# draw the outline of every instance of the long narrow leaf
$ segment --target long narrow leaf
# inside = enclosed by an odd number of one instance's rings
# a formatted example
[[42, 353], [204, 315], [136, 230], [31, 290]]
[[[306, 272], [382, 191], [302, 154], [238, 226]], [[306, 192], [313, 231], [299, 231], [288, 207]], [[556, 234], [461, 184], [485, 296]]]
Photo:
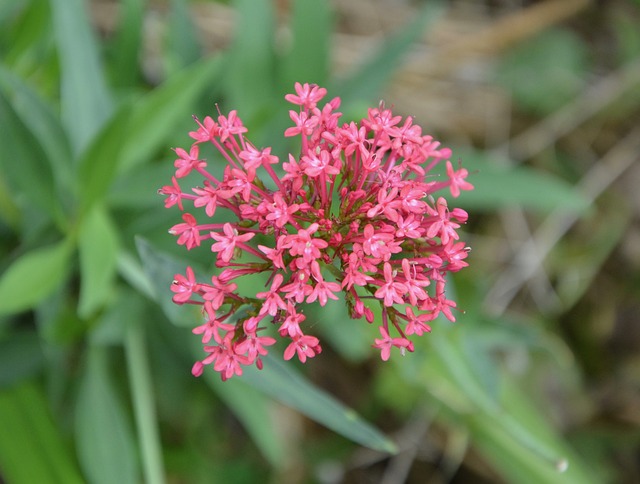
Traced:
[[271, 402], [263, 393], [239, 380], [230, 380], [223, 382], [213, 372], [208, 372], [204, 377], [209, 385], [234, 413], [244, 426], [261, 452], [273, 467], [282, 467], [286, 462], [286, 448], [282, 434], [276, 430], [272, 416], [269, 411]]
[[146, 0], [122, 0], [120, 4], [119, 22], [115, 36], [109, 47], [109, 66], [110, 76], [114, 85], [119, 87], [130, 88], [134, 86], [140, 72], [139, 63], [142, 43], [143, 23]]
[[54, 245], [34, 250], [23, 255], [11, 264], [6, 271], [0, 278], [0, 315], [15, 313], [34, 307], [55, 290], [64, 280], [68, 271], [71, 252], [71, 245], [66, 239]]
[[55, 219], [60, 212], [55, 195], [52, 167], [45, 152], [29, 129], [18, 116], [2, 92], [0, 92], [0, 145], [3, 151], [0, 161], [3, 176], [15, 195], [20, 195], [40, 209], [48, 213]]
[[220, 57], [201, 61], [173, 76], [162, 85], [146, 95], [136, 103], [132, 116], [132, 120], [125, 144], [121, 165], [122, 169], [128, 169], [135, 165], [143, 163], [153, 158], [159, 149], [167, 146], [167, 139], [171, 134], [176, 125], [193, 114], [193, 102], [208, 89], [211, 96], [215, 85], [215, 78], [220, 73], [221, 61]]
[[225, 77], [228, 105], [240, 113], [243, 119], [248, 120], [267, 108], [271, 102], [274, 96], [275, 59], [273, 50], [274, 34], [274, 21], [272, 1], [267, 0], [238, 0], [234, 3], [236, 8], [239, 22], [237, 23]]
[[106, 195], [117, 171], [118, 165], [121, 160], [121, 153], [126, 136], [129, 131], [129, 126], [131, 109], [128, 105], [124, 105], [94, 138], [80, 159], [77, 172], [78, 176], [77, 184], [80, 197], [81, 213], [86, 214], [94, 203], [101, 201]]
[[590, 206], [589, 202], [571, 185], [556, 177], [522, 166], [509, 168], [490, 163], [483, 163], [481, 159], [469, 157], [469, 164], [474, 171], [468, 179], [476, 186], [476, 190], [463, 193], [457, 202], [461, 207], [476, 210], [495, 210], [506, 206], [519, 205], [530, 210], [549, 212], [555, 209], [561, 208], [568, 211], [585, 212]]
[[96, 206], [89, 216], [84, 219], [79, 234], [79, 247], [81, 278], [79, 313], [82, 317], [88, 317], [102, 305], [112, 294], [112, 286], [116, 272], [117, 256], [119, 244], [116, 230], [104, 209]]
[[42, 158], [43, 162], [50, 163], [53, 175], [62, 191], [70, 188], [71, 172], [71, 153], [65, 131], [53, 107], [48, 103], [33, 89], [24, 81], [0, 64], [0, 87], [17, 115], [26, 127], [27, 125], [47, 156]]
[[0, 464], [4, 482], [15, 483], [56, 482], [74, 484], [85, 482], [76, 466], [73, 454], [65, 444], [65, 439], [53, 422], [45, 397], [35, 384], [27, 382], [0, 391]]
[[365, 421], [353, 410], [347, 407], [322, 390], [315, 386], [296, 371], [292, 369], [292, 365], [284, 363], [274, 356], [266, 355], [264, 359], [264, 370], [259, 370], [253, 367], [246, 369], [242, 379], [284, 404], [293, 408], [315, 421], [343, 436], [366, 447], [384, 452], [393, 453], [397, 452], [397, 447], [391, 440], [374, 427]]
[[42, 368], [44, 361], [44, 357], [39, 336], [35, 331], [20, 331], [9, 335], [9, 336], [0, 340], [0, 388], [6, 388], [24, 378], [33, 375]]
[[148, 360], [148, 352], [145, 337], [143, 321], [144, 305], [141, 298], [130, 297], [126, 299], [133, 308], [129, 311], [126, 323], [127, 327], [125, 341], [125, 345], [130, 386], [137, 427], [143, 466], [147, 483], [163, 484], [165, 480], [162, 458], [161, 444], [156, 415], [156, 409], [154, 397], [154, 390], [151, 379], [151, 372]]
[[139, 482], [138, 469], [133, 433], [117, 395], [116, 388], [111, 384], [108, 373], [106, 348], [94, 345], [90, 346], [84, 373], [81, 381], [76, 410], [75, 428], [77, 453], [82, 467], [90, 482], [97, 484], [126, 484]]
[[[354, 411], [345, 406], [323, 391], [315, 386], [288, 365], [282, 364], [277, 358], [266, 355], [264, 368], [261, 372], [254, 367], [245, 369], [245, 374], [240, 378], [280, 402], [297, 410], [315, 421], [352, 440], [370, 448], [391, 453], [397, 451], [394, 443], [365, 421]], [[176, 272], [184, 272], [185, 266], [166, 254], [159, 253], [144, 239], [138, 238], [137, 245], [147, 275], [156, 289], [155, 292], [159, 302], [168, 318], [173, 320], [177, 317], [183, 319], [185, 315], [172, 309], [169, 287]], [[194, 358], [202, 358], [201, 347], [194, 338]]]
[[185, 0], [171, 0], [171, 11], [169, 17], [168, 32], [166, 44], [166, 64], [167, 72], [172, 73], [188, 66], [196, 62], [201, 56], [201, 50], [198, 42], [197, 31], [190, 15], [188, 4]]
[[54, 27], [60, 61], [62, 118], [67, 129], [75, 153], [82, 152], [110, 115], [113, 109], [113, 103], [106, 82], [95, 38], [87, 15], [85, 2], [81, 0], [51, 0]]
[[330, 50], [330, 43], [332, 27], [332, 21], [329, 2], [310, 0], [296, 0], [293, 6], [293, 15], [291, 27], [293, 36], [291, 50], [282, 61], [282, 71], [280, 77], [281, 83], [286, 89], [291, 90], [295, 82], [309, 82], [324, 86], [329, 74]]

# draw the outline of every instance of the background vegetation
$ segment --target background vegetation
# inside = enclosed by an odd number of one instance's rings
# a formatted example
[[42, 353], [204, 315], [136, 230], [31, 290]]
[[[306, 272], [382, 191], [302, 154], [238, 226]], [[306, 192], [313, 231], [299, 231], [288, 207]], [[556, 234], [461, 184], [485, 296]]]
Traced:
[[[3, 0], [0, 9], [0, 478], [6, 483], [251, 482], [479, 482], [586, 483], [639, 481], [640, 401], [640, 285], [640, 164], [640, 4], [636, 1], [391, 1], [239, 0], [231, 2], [162, 1]], [[265, 369], [222, 384], [215, 375], [192, 378], [194, 316], [169, 302], [168, 282], [187, 257], [165, 231], [176, 222], [175, 212], [164, 209], [155, 191], [171, 179], [174, 146], [186, 146], [192, 118], [237, 108], [255, 145], [272, 145], [280, 155], [287, 150], [281, 134], [289, 119], [282, 99], [296, 81], [319, 83], [343, 98], [342, 112], [355, 119], [382, 98], [450, 146], [471, 172], [476, 191], [464, 193], [459, 202], [471, 213], [465, 236], [471, 248], [470, 267], [453, 280], [460, 312], [457, 324], [439, 321], [411, 355], [382, 364], [370, 346], [376, 328], [348, 320], [340, 305], [330, 305], [307, 316], [325, 343], [322, 355], [303, 366], [270, 359]], [[207, 254], [188, 253], [190, 263], [208, 265]]]

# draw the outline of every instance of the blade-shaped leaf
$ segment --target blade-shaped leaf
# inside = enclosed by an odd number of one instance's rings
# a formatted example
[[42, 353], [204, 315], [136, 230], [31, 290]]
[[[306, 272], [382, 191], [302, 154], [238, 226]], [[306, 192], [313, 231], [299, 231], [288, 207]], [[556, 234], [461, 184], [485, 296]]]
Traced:
[[54, 291], [66, 278], [71, 252], [71, 245], [66, 239], [54, 245], [37, 249], [23, 255], [12, 263], [0, 278], [0, 315], [19, 312], [33, 307]]
[[86, 147], [113, 111], [113, 103], [105, 79], [97, 46], [85, 6], [85, 2], [81, 0], [51, 0], [54, 28], [60, 62], [62, 118], [67, 129], [74, 152], [79, 153]]
[[235, 0], [235, 5], [239, 21], [236, 26], [233, 43], [230, 52], [229, 61], [225, 74], [228, 105], [239, 112], [244, 120], [248, 120], [268, 107], [274, 96], [275, 59], [273, 50], [274, 32], [273, 6], [270, 0]]
[[535, 483], [544, 482], [561, 482], [569, 484], [593, 484], [606, 481], [602, 475], [598, 475], [585, 460], [576, 454], [553, 430], [542, 414], [531, 406], [530, 397], [523, 394], [509, 381], [504, 381], [503, 386], [503, 401], [504, 411], [495, 415], [470, 415], [468, 420], [474, 443], [477, 447], [493, 464], [509, 482]]
[[79, 233], [79, 249], [81, 277], [80, 284], [79, 314], [83, 317], [88, 317], [103, 304], [111, 295], [113, 282], [116, 270], [118, 247], [117, 231], [105, 211], [102, 207], [95, 207], [83, 221]]
[[139, 59], [141, 49], [145, 6], [146, 0], [124, 0], [120, 2], [119, 21], [115, 36], [108, 49], [110, 78], [115, 86], [127, 88], [134, 86], [140, 72]]
[[7, 337], [0, 340], [0, 388], [6, 388], [20, 380], [32, 375], [43, 367], [44, 357], [39, 336], [35, 331], [22, 331], [12, 333]]
[[281, 468], [286, 462], [286, 450], [282, 434], [277, 432], [271, 415], [269, 411], [270, 400], [261, 392], [239, 380], [232, 379], [225, 382], [221, 381], [218, 376], [212, 372], [207, 372], [204, 377], [208, 383], [242, 423], [262, 453], [272, 466]]
[[[356, 412], [340, 403], [328, 394], [315, 386], [288, 365], [282, 363], [276, 358], [268, 355], [264, 359], [265, 367], [261, 372], [254, 367], [246, 368], [242, 380], [257, 388], [278, 401], [297, 410], [315, 421], [352, 440], [370, 448], [386, 452], [395, 452], [396, 448], [394, 443], [360, 417]], [[145, 239], [137, 238], [137, 245], [147, 275], [156, 289], [156, 295], [161, 296], [158, 300], [169, 319], [179, 318], [183, 319], [187, 310], [171, 303], [169, 285], [175, 273], [184, 273], [185, 265], [166, 254], [158, 253]], [[194, 357], [198, 359], [202, 357], [202, 348], [198, 339], [193, 338]], [[190, 319], [192, 327], [195, 318], [192, 312]], [[175, 306], [180, 310], [176, 315]]]
[[0, 85], [13, 109], [24, 125], [28, 127], [40, 145], [47, 156], [42, 158], [42, 162], [49, 162], [53, 173], [61, 189], [69, 189], [70, 185], [71, 165], [71, 153], [65, 131], [52, 106], [47, 103], [38, 93], [17, 76], [0, 64]]
[[[442, 325], [429, 336], [430, 350], [426, 353], [427, 357], [418, 363], [423, 369], [411, 373], [403, 372], [413, 384], [423, 385], [440, 407], [442, 417], [456, 425], [463, 425], [470, 431], [472, 444], [489, 458], [507, 481], [528, 482], [565, 482], [570, 483], [593, 482], [585, 472], [585, 464], [572, 451], [555, 432], [545, 416], [522, 399], [526, 396], [520, 393], [513, 384], [513, 376], [501, 373], [498, 394], [491, 395], [492, 389], [484, 387], [484, 382], [477, 376], [476, 353], [469, 351], [455, 330], [456, 326], [446, 327]], [[563, 474], [559, 472], [566, 458], [570, 460], [569, 472]]]
[[139, 483], [138, 468], [133, 434], [114, 387], [109, 378], [106, 348], [93, 345], [89, 347], [86, 364], [80, 385], [77, 403], [75, 425], [76, 445], [79, 461], [89, 481], [98, 484]]
[[121, 159], [120, 154], [129, 129], [130, 115], [131, 111], [130, 106], [124, 105], [94, 138], [87, 150], [83, 154], [79, 162], [77, 183], [80, 197], [80, 202], [83, 213], [87, 213], [94, 203], [101, 200], [105, 197], [117, 171], [118, 165]]
[[34, 204], [54, 217], [60, 213], [55, 196], [52, 167], [45, 152], [29, 129], [20, 119], [1, 91], [0, 94], [0, 144], [4, 153], [0, 157], [0, 167], [7, 183], [14, 191], [14, 195], [23, 195], [25, 199]]
[[353, 410], [347, 407], [325, 392], [314, 385], [293, 369], [291, 364], [285, 364], [277, 358], [267, 354], [264, 358], [264, 370], [259, 370], [254, 367], [247, 368], [241, 378], [273, 398], [288, 406], [297, 410], [311, 419], [344, 436], [366, 447], [384, 452], [395, 453], [397, 449], [395, 444], [377, 429], [365, 421]]
[[167, 72], [172, 73], [196, 62], [201, 56], [201, 50], [198, 42], [197, 31], [190, 16], [188, 4], [185, 0], [171, 0], [171, 11], [169, 17], [169, 22], [166, 43], [166, 67]]
[[144, 271], [153, 288], [155, 301], [159, 304], [165, 314], [171, 322], [179, 326], [188, 327], [193, 327], [193, 323], [198, 320], [196, 311], [180, 307], [172, 302], [172, 298], [173, 294], [170, 289], [175, 274], [181, 274], [185, 272], [187, 265], [168, 255], [155, 250], [148, 241], [140, 237], [136, 237], [136, 246], [141, 259]]
[[65, 440], [52, 420], [45, 396], [33, 383], [28, 382], [20, 385], [15, 385], [0, 392], [0, 465], [4, 482], [16, 483], [57, 482], [73, 484], [85, 482], [76, 466], [73, 454], [66, 445]]
[[291, 50], [282, 61], [281, 83], [286, 89], [291, 90], [295, 82], [308, 82], [324, 86], [329, 73], [330, 51], [330, 34], [332, 30], [332, 21], [329, 2], [324, 2], [313, 0], [296, 0], [293, 6], [293, 15], [291, 26], [293, 37]]
[[160, 148], [166, 149], [167, 138], [172, 132], [177, 123], [193, 115], [193, 102], [208, 88], [212, 93], [216, 76], [220, 73], [221, 58], [215, 58], [202, 61], [176, 74], [159, 87], [147, 94], [136, 103], [122, 157], [122, 169], [127, 169], [150, 160]]
[[466, 191], [456, 200], [456, 204], [468, 209], [500, 209], [506, 206], [519, 205], [532, 210], [546, 211], [561, 208], [571, 211], [585, 212], [591, 205], [575, 188], [568, 183], [558, 178], [524, 166], [511, 166], [507, 163], [498, 163], [485, 153], [463, 149], [453, 149], [454, 157], [464, 159], [465, 167], [471, 172], [467, 180], [474, 184], [475, 189], [471, 191]]
[[127, 297], [124, 302], [129, 305], [129, 311], [125, 318], [126, 331], [125, 346], [130, 387], [135, 415], [146, 481], [161, 484], [165, 482], [161, 445], [156, 414], [156, 404], [154, 390], [152, 383], [145, 334], [143, 325], [146, 306], [141, 297]]

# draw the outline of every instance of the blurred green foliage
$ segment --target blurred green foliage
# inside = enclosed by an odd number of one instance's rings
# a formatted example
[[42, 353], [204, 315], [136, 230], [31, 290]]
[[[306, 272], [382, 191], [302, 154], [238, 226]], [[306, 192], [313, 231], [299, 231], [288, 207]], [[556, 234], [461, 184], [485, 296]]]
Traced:
[[[195, 352], [189, 326], [197, 316], [170, 303], [169, 281], [185, 267], [165, 230], [176, 222], [154, 192], [172, 176], [171, 147], [185, 142], [193, 113], [210, 112], [216, 99], [227, 109], [238, 109], [256, 145], [270, 144], [270, 136], [281, 132], [288, 119], [280, 101], [295, 81], [324, 83], [349, 113], [376, 99], [413, 41], [438, 18], [443, 5], [427, 1], [420, 14], [344, 78], [335, 80], [330, 71], [332, 13], [327, 2], [300, 0], [292, 1], [291, 44], [287, 49], [276, 49], [273, 3], [266, 0], [232, 1], [238, 19], [231, 47], [213, 57], [204, 57], [185, 0], [169, 1], [167, 35], [161, 49], [162, 77], [156, 85], [146, 81], [141, 65], [145, 1], [122, 0], [114, 36], [104, 40], [95, 35], [83, 0], [12, 0], [0, 5], [0, 256], [0, 475], [5, 483], [60, 482], [124, 483], [131, 482], [213, 482], [264, 482], [266, 473], [274, 483], [288, 472], [295, 446], [274, 414], [281, 402], [351, 441], [330, 435], [330, 450], [313, 453], [323, 442], [304, 443], [309, 472], [324, 458], [344, 458], [358, 443], [386, 456], [399, 450], [389, 437], [308, 379], [298, 367], [269, 358], [262, 372], [248, 370], [242, 378], [221, 384], [213, 374], [196, 381], [188, 374]], [[578, 455], [531, 399], [516, 375], [500, 363], [499, 354], [554, 355], [554, 366], [571, 377], [576, 371], [562, 342], [540, 322], [524, 323], [487, 317], [481, 306], [483, 274], [471, 272], [458, 288], [464, 325], [437, 324], [433, 334], [421, 339], [414, 355], [379, 366], [371, 388], [361, 388], [370, 404], [359, 409], [375, 422], [387, 411], [404, 420], [422, 408], [466, 448], [473, 447], [504, 480], [514, 482], [602, 483], [603, 467]], [[572, 37], [557, 31], [505, 59], [502, 77], [523, 107], [544, 113], [575, 94], [584, 71], [584, 48]], [[470, 171], [480, 169], [474, 192], [460, 202], [471, 211], [494, 211], [506, 203], [544, 214], [558, 205], [583, 212], [588, 205], [566, 182], [522, 168], [506, 168], [476, 151], [463, 156]], [[370, 358], [371, 329], [347, 320], [346, 311], [338, 305], [328, 310], [313, 309], [318, 330], [347, 365], [358, 365]], [[531, 86], [521, 81], [531, 69], [545, 69], [545, 82]], [[252, 441], [241, 440], [227, 422], [232, 413]], [[205, 253], [188, 263], [209, 268]], [[570, 468], [561, 475], [556, 467], [566, 459]]]

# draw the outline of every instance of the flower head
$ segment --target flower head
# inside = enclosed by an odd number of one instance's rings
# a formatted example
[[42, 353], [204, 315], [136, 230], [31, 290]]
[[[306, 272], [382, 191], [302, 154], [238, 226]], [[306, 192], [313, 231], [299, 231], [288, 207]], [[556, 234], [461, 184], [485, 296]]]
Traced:
[[[205, 320], [194, 326], [193, 333], [201, 336], [206, 356], [194, 364], [191, 372], [198, 377], [209, 364], [225, 379], [242, 374], [242, 367], [253, 364], [262, 369], [262, 358], [276, 342], [276, 336], [289, 341], [282, 354], [286, 361], [296, 356], [302, 363], [323, 351], [318, 338], [307, 333], [304, 305], [316, 302], [323, 306], [343, 297], [353, 319], [376, 320], [371, 305], [378, 304], [381, 311], [380, 338], [375, 338], [373, 346], [381, 351], [381, 359], [389, 360], [393, 348], [413, 352], [413, 339], [431, 331], [430, 324], [440, 313], [453, 322], [456, 303], [445, 296], [446, 276], [465, 267], [468, 249], [459, 239], [458, 229], [469, 217], [463, 209], [449, 207], [449, 202], [437, 192], [447, 189], [453, 197], [474, 187], [467, 181], [468, 171], [460, 167], [456, 171], [448, 159], [452, 152], [424, 133], [413, 119], [395, 115], [382, 103], [359, 122], [340, 123], [339, 97], [321, 105], [327, 90], [315, 85], [295, 83], [295, 93], [284, 97], [296, 107], [289, 114], [294, 125], [285, 130], [284, 137], [301, 136], [301, 150], [282, 161], [269, 148], [256, 148], [246, 137], [247, 129], [235, 110], [215, 118], [207, 116], [189, 135], [194, 141], [189, 149], [176, 148], [175, 173], [170, 184], [160, 188], [167, 208], [178, 206], [184, 220], [169, 230], [189, 250], [205, 245], [215, 253], [215, 266], [223, 270], [206, 282], [198, 282], [192, 268], [186, 268], [186, 275], [176, 274], [172, 289], [175, 304], [201, 304]], [[265, 290], [250, 294], [242, 293], [240, 281], [245, 278], [261, 278]], [[209, 171], [219, 160], [205, 162], [200, 155], [206, 148], [218, 153], [225, 166]], [[447, 174], [439, 178], [432, 170], [442, 161]], [[193, 177], [198, 177], [189, 192], [182, 192]], [[275, 324], [272, 334], [266, 335], [270, 322]]]

